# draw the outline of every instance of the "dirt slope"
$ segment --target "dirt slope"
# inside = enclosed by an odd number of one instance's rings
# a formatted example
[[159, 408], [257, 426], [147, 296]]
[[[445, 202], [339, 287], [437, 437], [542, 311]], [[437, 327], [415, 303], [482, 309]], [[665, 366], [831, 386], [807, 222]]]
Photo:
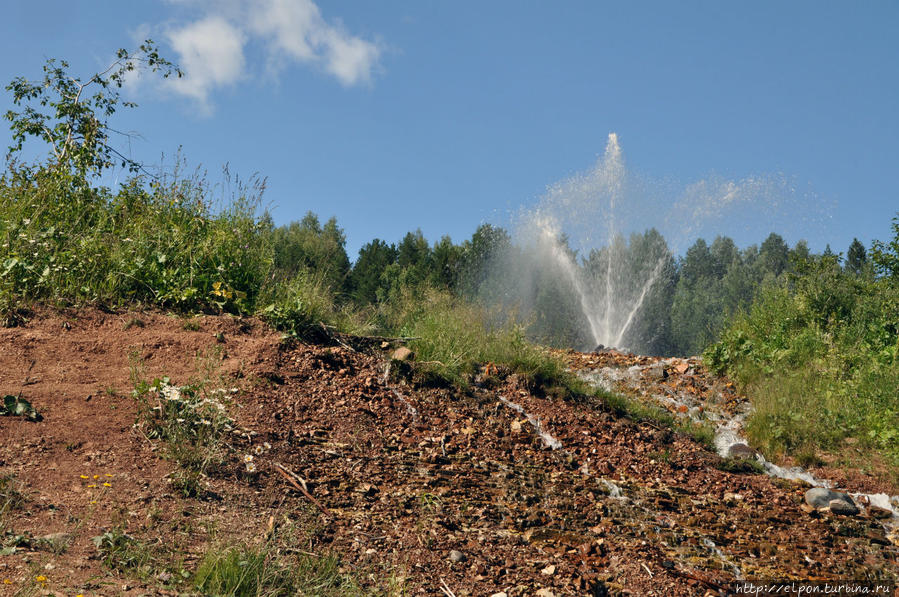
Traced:
[[[386, 357], [378, 351], [346, 346], [285, 346], [258, 321], [206, 316], [191, 322], [157, 313], [47, 312], [40, 313], [22, 328], [0, 329], [0, 394], [22, 394], [45, 417], [39, 422], [0, 416], [0, 477], [11, 476], [25, 502], [6, 514], [2, 540], [28, 536], [12, 554], [0, 557], [0, 594], [30, 588], [63, 595], [175, 594], [188, 588], [167, 576], [137, 579], [110, 571], [98, 558], [91, 538], [115, 527], [177, 555], [190, 571], [211, 541], [257, 540], [281, 525], [303, 528], [308, 553], [339, 552], [344, 566], [364, 584], [416, 594], [440, 595], [443, 582], [456, 595], [610, 594], [665, 595], [723, 594], [735, 578], [819, 579], [897, 578], [897, 548], [888, 541], [878, 520], [805, 513], [800, 507], [805, 487], [760, 475], [726, 473], [719, 469], [721, 459], [690, 440], [648, 423], [638, 424], [616, 417], [596, 401], [568, 402], [535, 394], [513, 375], [494, 373], [468, 391], [414, 387], [385, 372]], [[208, 480], [200, 498], [184, 498], [171, 488], [177, 465], [160, 457], [160, 447], [133, 428], [137, 406], [129, 396], [133, 371], [145, 379], [166, 375], [177, 385], [205, 376], [220, 386], [240, 388], [232, 414], [246, 434], [233, 433], [229, 465]], [[284, 479], [276, 463], [303, 477], [318, 506]], [[252, 453], [259, 472], [247, 475], [241, 458]], [[54, 548], [54, 533], [67, 533], [63, 548]]]

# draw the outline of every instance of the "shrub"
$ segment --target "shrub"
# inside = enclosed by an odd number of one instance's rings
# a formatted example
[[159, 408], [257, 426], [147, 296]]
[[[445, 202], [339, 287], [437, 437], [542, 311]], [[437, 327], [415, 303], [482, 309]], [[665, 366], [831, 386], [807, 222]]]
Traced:
[[805, 262], [785, 283], [765, 287], [749, 311], [735, 318], [718, 343], [710, 347], [704, 355], [711, 368], [733, 375], [753, 401], [753, 412], [746, 427], [751, 440], [767, 452], [814, 455], [817, 450], [838, 450], [843, 438], [854, 437], [868, 448], [868, 458], [885, 457], [892, 466], [891, 475], [899, 478], [899, 397], [894, 390], [899, 386], [899, 286], [892, 277], [879, 278], [842, 271], [835, 258], [826, 256]]

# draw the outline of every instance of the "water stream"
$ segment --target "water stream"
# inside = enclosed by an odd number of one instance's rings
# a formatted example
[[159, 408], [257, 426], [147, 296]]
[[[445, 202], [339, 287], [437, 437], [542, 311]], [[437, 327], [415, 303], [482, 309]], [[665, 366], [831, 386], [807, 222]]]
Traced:
[[[670, 391], [666, 393], [647, 391], [643, 371], [652, 367], [669, 366], [677, 359], [669, 359], [645, 365], [635, 365], [625, 369], [612, 367], [605, 367], [577, 372], [579, 376], [590, 384], [608, 391], [614, 391], [618, 384], [623, 384], [627, 389], [670, 409], [679, 416], [688, 417], [698, 422], [712, 422], [715, 427], [715, 447], [721, 457], [730, 457], [735, 447], [748, 449], [748, 441], [743, 432], [743, 424], [749, 412], [749, 403], [745, 404], [733, 414], [706, 402], [700, 405], [695, 397], [686, 392]], [[828, 480], [819, 478], [801, 467], [782, 467], [769, 461], [756, 451], [754, 457], [769, 476], [803, 481], [813, 486], [830, 488], [834, 484]], [[883, 494], [850, 493], [860, 508], [874, 506], [892, 512], [892, 517], [882, 521], [889, 532], [899, 530], [899, 496], [890, 496]]]

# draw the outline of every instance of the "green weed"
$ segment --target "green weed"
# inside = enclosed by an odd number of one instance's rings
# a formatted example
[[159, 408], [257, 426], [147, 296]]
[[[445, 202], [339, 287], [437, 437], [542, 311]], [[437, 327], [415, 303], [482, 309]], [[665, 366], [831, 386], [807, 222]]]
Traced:
[[232, 429], [232, 421], [227, 414], [230, 392], [224, 389], [208, 391], [205, 385], [174, 386], [168, 378], [156, 379], [151, 385], [141, 381], [134, 390], [134, 395], [139, 404], [138, 424], [149, 439], [158, 439], [164, 442], [166, 455], [177, 462], [187, 470], [182, 490], [190, 492], [197, 479], [189, 475], [200, 475], [216, 470], [224, 461], [224, 438], [226, 433]]

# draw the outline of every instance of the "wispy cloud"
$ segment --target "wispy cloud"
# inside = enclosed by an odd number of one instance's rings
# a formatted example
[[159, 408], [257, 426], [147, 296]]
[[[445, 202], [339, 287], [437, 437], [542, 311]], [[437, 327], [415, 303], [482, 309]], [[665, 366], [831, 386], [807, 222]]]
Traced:
[[318, 6], [311, 0], [251, 0], [250, 28], [253, 33], [266, 41], [270, 60], [279, 65], [286, 59], [319, 66], [347, 86], [371, 82], [372, 74], [379, 61], [381, 50], [379, 45], [352, 35], [339, 23], [333, 25], [326, 22], [322, 16]]
[[[312, 67], [331, 76], [345, 87], [371, 84], [383, 52], [382, 44], [351, 34], [339, 20], [326, 21], [314, 0], [167, 0], [170, 4], [183, 6], [192, 11], [200, 10], [202, 16], [196, 20], [159, 27], [175, 54], [174, 59], [184, 71], [184, 77], [166, 82], [169, 90], [197, 101], [204, 113], [211, 113], [213, 96], [217, 90], [229, 87], [262, 69], [276, 77], [292, 65]], [[256, 44], [264, 50], [261, 59], [247, 50]], [[264, 67], [254, 64], [254, 60], [264, 61]]]
[[181, 27], [168, 30], [166, 36], [177, 55], [177, 60], [184, 73], [184, 78], [168, 80], [170, 87], [175, 92], [195, 99], [205, 111], [211, 111], [210, 94], [217, 88], [233, 85], [243, 77], [245, 67], [244, 46], [246, 42], [246, 35], [239, 29], [220, 17], [208, 17]]

